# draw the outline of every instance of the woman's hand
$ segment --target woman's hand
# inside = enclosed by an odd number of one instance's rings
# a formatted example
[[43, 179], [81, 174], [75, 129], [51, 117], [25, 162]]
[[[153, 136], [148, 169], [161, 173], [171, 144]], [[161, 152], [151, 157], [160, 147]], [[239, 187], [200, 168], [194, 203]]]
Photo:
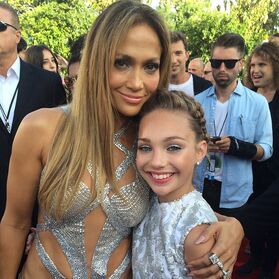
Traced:
[[[232, 273], [233, 267], [236, 261], [238, 253], [244, 234], [243, 228], [238, 220], [234, 218], [217, 215], [220, 221], [215, 223], [211, 225], [206, 229], [203, 232], [197, 239], [196, 244], [198, 245], [202, 243], [206, 242], [214, 237], [217, 240], [210, 252], [216, 254], [224, 266], [224, 270]], [[209, 259], [209, 255], [206, 255], [198, 259], [189, 262], [187, 266], [191, 271], [189, 275], [195, 278], [204, 278], [211, 279], [224, 278], [221, 269], [217, 265], [212, 263]]]

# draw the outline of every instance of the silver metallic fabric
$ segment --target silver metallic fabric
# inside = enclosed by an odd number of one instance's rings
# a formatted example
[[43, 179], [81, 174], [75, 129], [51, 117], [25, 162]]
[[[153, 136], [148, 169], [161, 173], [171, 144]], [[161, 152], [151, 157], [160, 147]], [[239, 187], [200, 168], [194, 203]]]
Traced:
[[213, 211], [203, 198], [200, 193], [195, 190], [177, 200], [170, 202], [165, 202], [159, 203], [157, 196], [152, 197], [151, 206], [147, 214], [141, 223], [134, 229], [133, 238], [133, 250], [132, 257], [133, 279], [143, 279], [147, 278], [158, 279], [162, 278], [167, 279], [193, 278], [186, 275], [187, 271], [184, 254], [184, 242], [191, 229], [198, 225], [206, 223], [207, 225], [218, 220]]
[[[88, 274], [85, 247], [85, 219], [87, 215], [101, 205], [106, 215], [106, 220], [97, 242], [93, 255], [90, 270], [92, 279], [107, 278], [107, 265], [112, 253], [118, 246], [122, 240], [130, 236], [133, 227], [139, 223], [145, 215], [149, 204], [149, 188], [137, 172], [135, 180], [127, 185], [122, 186], [118, 194], [109, 195], [111, 189], [109, 184], [106, 184], [102, 201], [94, 200], [93, 199], [90, 189], [81, 181], [80, 188], [71, 206], [62, 220], [58, 222], [53, 218], [45, 214], [44, 217], [44, 223], [37, 225], [37, 233], [35, 241], [36, 249], [43, 264], [53, 278], [61, 279], [65, 278], [58, 270], [53, 261], [48, 255], [41, 242], [38, 235], [40, 231], [51, 231], [57, 240], [69, 263], [72, 273], [73, 279], [83, 279], [88, 278]], [[125, 154], [125, 158], [116, 170], [115, 174], [116, 180], [119, 180], [127, 171], [131, 167], [135, 169], [135, 145], [132, 150], [128, 150], [120, 141], [121, 136], [125, 133], [126, 128], [124, 127], [114, 135], [114, 145]], [[131, 250], [129, 250], [122, 262], [109, 278], [114, 279], [120, 278], [130, 263], [131, 261]], [[88, 165], [88, 171], [92, 176], [93, 166], [91, 161]]]

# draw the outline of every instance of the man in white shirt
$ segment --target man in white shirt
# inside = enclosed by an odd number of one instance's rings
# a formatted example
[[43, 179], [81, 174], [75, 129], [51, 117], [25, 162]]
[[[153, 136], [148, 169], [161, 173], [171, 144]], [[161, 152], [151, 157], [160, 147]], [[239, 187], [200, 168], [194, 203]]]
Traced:
[[18, 56], [17, 51], [17, 44], [19, 43], [21, 36], [19, 21], [17, 13], [10, 5], [4, 2], [0, 2], [0, 152], [1, 156], [0, 163], [0, 221], [5, 208], [6, 198], [6, 185], [8, 172], [8, 168], [12, 145], [13, 140], [21, 120], [29, 113], [43, 107], [53, 107], [65, 103], [65, 94], [60, 77], [56, 74], [40, 69], [22, 61]]
[[190, 73], [186, 71], [186, 63], [189, 58], [189, 54], [187, 50], [187, 42], [185, 37], [183, 33], [179, 32], [171, 32], [171, 49], [172, 55], [171, 74], [170, 79], [169, 90], [184, 91], [188, 96], [193, 96], [209, 88], [212, 84], [208, 81], [207, 81], [200, 77]]

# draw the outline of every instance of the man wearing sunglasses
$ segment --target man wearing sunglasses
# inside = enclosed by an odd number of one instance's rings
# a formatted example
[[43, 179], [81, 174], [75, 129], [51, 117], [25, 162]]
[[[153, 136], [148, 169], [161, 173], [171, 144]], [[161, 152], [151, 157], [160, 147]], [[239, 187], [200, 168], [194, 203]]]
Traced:
[[171, 32], [171, 50], [172, 54], [171, 59], [171, 74], [170, 79], [169, 90], [175, 90], [184, 92], [188, 95], [193, 97], [195, 95], [203, 91], [213, 85], [208, 81], [196, 75], [186, 71], [186, 64], [189, 58], [189, 54], [187, 50], [187, 42], [185, 37], [182, 32]]
[[11, 153], [12, 143], [21, 120], [29, 113], [40, 108], [47, 107], [53, 107], [65, 103], [65, 94], [60, 77], [53, 73], [39, 69], [22, 61], [18, 56], [17, 51], [17, 46], [20, 41], [21, 36], [18, 16], [15, 10], [7, 3], [0, 2], [0, 159], [0, 221], [5, 208], [6, 198], [6, 184], [8, 171], [9, 161]]
[[264, 97], [243, 86], [240, 80], [238, 80], [238, 75], [242, 69], [245, 49], [245, 44], [244, 40], [240, 35], [232, 33], [226, 33], [218, 38], [212, 47], [210, 60], [212, 69], [212, 73], [216, 84], [210, 88], [195, 97], [201, 104], [205, 112], [205, 116], [207, 124], [207, 130], [210, 136], [209, 149], [208, 157], [197, 167], [195, 183], [202, 190], [204, 198], [207, 200], [214, 210], [224, 215], [233, 216], [247, 201], [252, 192], [253, 177], [252, 172], [252, 160], [257, 160], [262, 161], [268, 159], [272, 153], [272, 130], [271, 119], [268, 104]]

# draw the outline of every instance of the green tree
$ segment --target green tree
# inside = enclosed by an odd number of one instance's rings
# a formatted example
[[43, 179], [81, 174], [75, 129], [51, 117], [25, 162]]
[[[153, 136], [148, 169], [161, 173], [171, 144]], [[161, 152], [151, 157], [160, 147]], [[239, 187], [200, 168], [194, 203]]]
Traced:
[[240, 34], [245, 38], [248, 49], [250, 52], [256, 45], [260, 44], [263, 40], [267, 39], [269, 35], [277, 31], [279, 23], [278, 15], [279, 13], [279, 0], [239, 0], [235, 3], [230, 6], [231, 15], [237, 23], [237, 29]]
[[210, 54], [211, 45], [217, 37], [229, 30], [232, 31], [237, 27], [228, 13], [219, 11], [216, 9], [211, 8], [211, 4], [209, 0], [190, 0], [180, 1], [174, 0], [176, 1], [161, 1], [159, 8], [160, 12], [168, 15], [167, 20], [168, 24], [172, 30], [182, 31], [186, 36], [188, 40], [188, 49], [191, 54], [191, 58], [196, 57], [202, 57], [206, 62]]
[[50, 47], [53, 51], [66, 57], [68, 56], [69, 46], [79, 35], [89, 32], [88, 31], [98, 13], [88, 6], [81, 0], [72, 0], [70, 6], [66, 1], [59, 3], [55, 1], [50, 1], [36, 6], [31, 9], [26, 11], [20, 15], [22, 34], [27, 41], [28, 45], [41, 44], [45, 44]]

